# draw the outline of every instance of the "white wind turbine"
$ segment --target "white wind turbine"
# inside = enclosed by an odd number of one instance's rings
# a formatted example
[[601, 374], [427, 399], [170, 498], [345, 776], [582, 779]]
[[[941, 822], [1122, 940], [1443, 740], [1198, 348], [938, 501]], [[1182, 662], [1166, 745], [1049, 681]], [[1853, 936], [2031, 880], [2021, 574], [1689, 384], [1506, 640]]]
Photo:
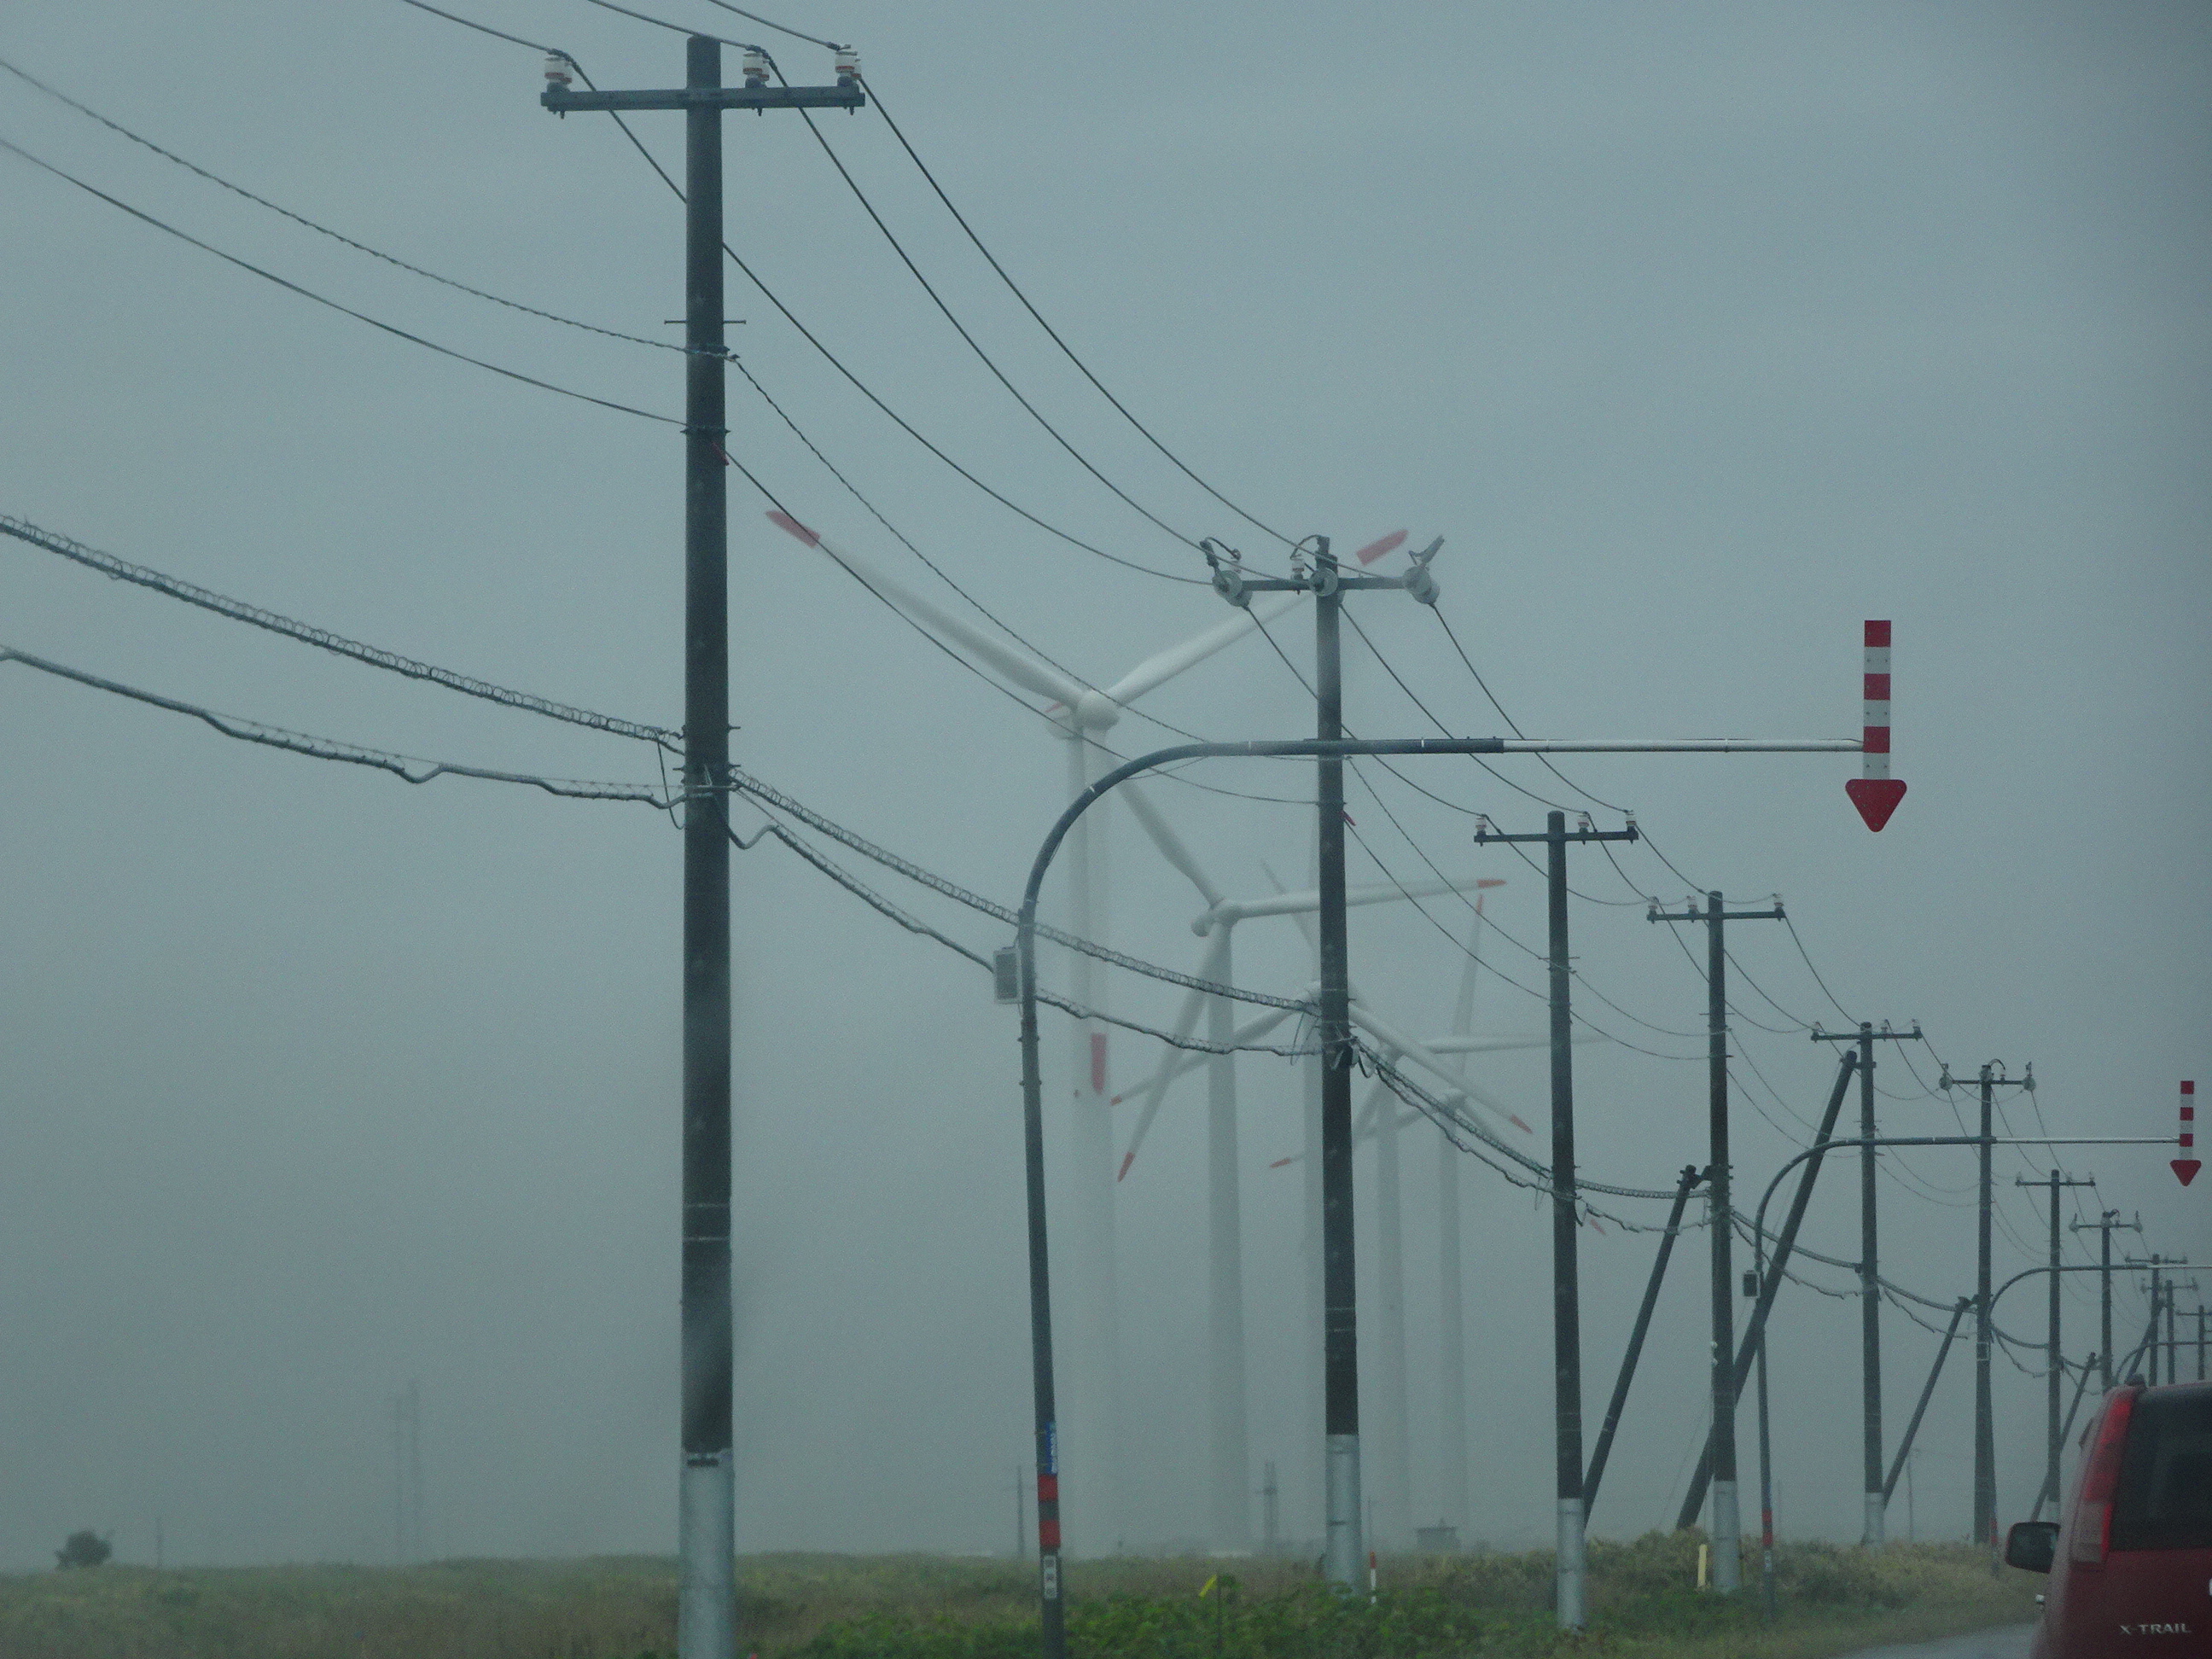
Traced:
[[[1207, 1165], [1210, 1537], [1215, 1548], [1240, 1551], [1250, 1547], [1248, 1402], [1235, 1059], [1231, 1053], [1200, 1057], [1169, 1044], [1142, 1093], [1142, 1106], [1118, 1173], [1126, 1177], [1175, 1079], [1201, 1065], [1208, 1069]], [[1233, 982], [1233, 936], [1240, 921], [1270, 915], [1293, 915], [1302, 925], [1320, 906], [1315, 888], [1241, 902], [1228, 899], [1143, 791], [1126, 783], [1121, 791], [1133, 814], [1167, 860], [1188, 878], [1207, 906], [1190, 925], [1207, 942], [1196, 975], [1216, 983]], [[1222, 1044], [1253, 1042], [1289, 1017], [1283, 1010], [1237, 1030], [1230, 999], [1195, 989], [1187, 995], [1173, 1030], [1178, 1039], [1189, 1037], [1203, 1009], [1208, 1015], [1208, 1041]], [[1360, 906], [1472, 889], [1482, 884], [1471, 877], [1402, 885], [1382, 884], [1347, 888], [1346, 905]]]
[[[1115, 1167], [1109, 1083], [1107, 1025], [1099, 1018], [1077, 1021], [1072, 1057], [1072, 1249], [1065, 1256], [1074, 1295], [1071, 1320], [1088, 1376], [1073, 1379], [1079, 1413], [1087, 1401], [1089, 1424], [1062, 1441], [1063, 1467], [1071, 1446], [1087, 1467], [1088, 1478], [1069, 1483], [1100, 1549], [1118, 1547], [1122, 1516], [1117, 1467], [1121, 1424], [1114, 1200]], [[920, 596], [779, 511], [768, 515], [779, 527], [823, 552], [882, 599], [949, 645], [959, 647], [1016, 688], [1051, 701], [1050, 714], [1067, 745], [1068, 794], [1078, 796], [1115, 761], [1097, 740], [1135, 700], [1294, 607], [1303, 596], [1291, 592], [1261, 598], [1182, 641], [1155, 653], [1103, 689], [1088, 685]], [[1061, 860], [1068, 875], [1070, 932], [1103, 945], [1108, 913], [1103, 800], [1074, 823], [1064, 843]], [[1103, 1013], [1106, 1006], [1101, 964], [1086, 954], [1071, 953], [1069, 997], [1079, 1006]]]

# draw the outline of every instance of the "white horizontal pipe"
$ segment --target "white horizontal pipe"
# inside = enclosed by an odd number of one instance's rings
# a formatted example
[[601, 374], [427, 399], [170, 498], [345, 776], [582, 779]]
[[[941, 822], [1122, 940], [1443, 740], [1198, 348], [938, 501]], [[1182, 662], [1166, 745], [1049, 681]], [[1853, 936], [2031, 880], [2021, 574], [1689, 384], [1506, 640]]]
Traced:
[[1861, 739], [1765, 739], [1735, 738], [1641, 740], [1617, 739], [1511, 738], [1500, 740], [1500, 753], [1567, 753], [1622, 752], [1626, 753], [1790, 752], [1860, 752], [1863, 745]]

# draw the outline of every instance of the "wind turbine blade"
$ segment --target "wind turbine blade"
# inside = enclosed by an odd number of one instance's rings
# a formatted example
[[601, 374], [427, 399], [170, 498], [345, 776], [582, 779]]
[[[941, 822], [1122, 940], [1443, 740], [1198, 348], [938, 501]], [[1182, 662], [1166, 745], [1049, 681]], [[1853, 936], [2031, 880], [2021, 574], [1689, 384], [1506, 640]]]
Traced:
[[[1292, 916], [1309, 946], [1318, 951], [1318, 939], [1310, 912], [1314, 906], [1285, 906], [1266, 914], [1287, 914]], [[1276, 888], [1279, 899], [1290, 897], [1284, 889], [1281, 880], [1263, 860], [1260, 866], [1272, 885]], [[1249, 915], [1255, 913], [1247, 909], [1243, 914]]]
[[1354, 556], [1361, 567], [1368, 566], [1407, 541], [1408, 532], [1401, 528], [1360, 549]]
[[[1185, 1051], [1172, 1044], [1167, 1047], [1146, 1095], [1144, 1105], [1116, 1177], [1117, 1182], [1125, 1178], [1158, 1111], [1169, 1084], [1176, 1069], [1176, 1060]], [[1200, 990], [1188, 991], [1178, 1016], [1174, 1035], [1178, 1039], [1188, 1039], [1195, 1026], [1209, 994]], [[1199, 977], [1212, 979], [1219, 969], [1226, 933], [1209, 942], [1199, 970]]]
[[[1465, 1056], [1469, 1054], [1547, 1048], [1551, 1041], [1548, 1036], [1475, 1036], [1455, 1034], [1426, 1040], [1426, 1046], [1434, 1054]], [[1605, 1041], [1595, 1033], [1583, 1031], [1575, 1033], [1569, 1040], [1577, 1046]]]
[[1465, 1036], [1471, 1029], [1476, 975], [1479, 964], [1477, 955], [1484, 919], [1483, 907], [1485, 894], [1478, 890], [1455, 1008], [1451, 1028], [1453, 1036]]
[[1398, 1050], [1402, 1060], [1425, 1071], [1445, 1085], [1448, 1098], [1460, 1096], [1528, 1133], [1534, 1133], [1526, 1122], [1444, 1064], [1425, 1044], [1392, 1028], [1367, 1011], [1363, 1005], [1355, 1000], [1349, 1010], [1352, 1022], [1365, 1030], [1385, 1048]]
[[1303, 595], [1288, 592], [1258, 600], [1179, 644], [1168, 647], [1138, 665], [1103, 693], [1109, 700], [1122, 708], [1154, 688], [1252, 631], [1262, 622], [1271, 621], [1291, 609]]
[[1218, 888], [1211, 882], [1182, 839], [1165, 820], [1147, 795], [1132, 779], [1120, 786], [1120, 794], [1165, 859], [1193, 883], [1210, 908], [1221, 904], [1224, 897]]
[[951, 644], [956, 643], [979, 658], [1006, 679], [1024, 690], [1073, 708], [1089, 689], [1067, 676], [945, 611], [778, 510], [766, 515], [787, 532], [827, 555], [881, 598]]
[[[1346, 887], [1346, 900], [1348, 908], [1470, 890], [1481, 884], [1478, 878], [1468, 877], [1405, 883], [1361, 884]], [[1318, 908], [1319, 895], [1313, 888], [1283, 892], [1277, 879], [1278, 893], [1273, 897], [1236, 902], [1231, 908], [1238, 920], [1314, 911]]]
[[[1233, 1031], [1231, 1041], [1240, 1046], [1257, 1042], [1293, 1015], [1297, 1010], [1274, 1010]], [[1167, 1079], [1170, 1084], [1211, 1062], [1212, 1054], [1201, 1051], [1174, 1050], [1176, 1058]], [[1112, 1097], [1109, 1103], [1115, 1106], [1133, 1098], [1141, 1091], [1134, 1089]]]

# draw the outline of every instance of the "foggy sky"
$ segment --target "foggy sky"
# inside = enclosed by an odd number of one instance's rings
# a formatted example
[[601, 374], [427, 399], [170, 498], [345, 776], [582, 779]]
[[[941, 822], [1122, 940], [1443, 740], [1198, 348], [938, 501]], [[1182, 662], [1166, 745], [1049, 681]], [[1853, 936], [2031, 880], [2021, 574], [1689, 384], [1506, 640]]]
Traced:
[[[794, 26], [860, 43], [869, 79], [987, 242], [1109, 386], [1182, 456], [1242, 505], [1291, 534], [1444, 536], [1442, 608], [1506, 708], [1533, 734], [1562, 736], [1852, 735], [1860, 621], [1895, 619], [1895, 769], [1911, 793], [1871, 837], [1847, 811], [1848, 757], [1587, 759], [1564, 769], [1705, 887], [1781, 894], [1828, 988], [1853, 1017], [1925, 1024], [1929, 1080], [1999, 1056], [2043, 1086], [2009, 1123], [2062, 1135], [2169, 1133], [2177, 1079], [2207, 1075], [2207, 71], [2212, 31], [2200, 7], [880, 4], [790, 11]], [[665, 1550], [673, 1547], [678, 837], [641, 807], [381, 775], [232, 743], [195, 722], [13, 667], [0, 670], [0, 1568], [26, 1569], [79, 1525], [149, 1560], [158, 1516], [170, 1559], [389, 1559], [392, 1395], [421, 1379], [432, 1545], [441, 1553]], [[507, 684], [674, 725], [681, 710], [680, 444], [667, 430], [443, 360], [270, 286], [0, 155], [8, 303], [0, 307], [0, 510], [325, 627]], [[1011, 1548], [1013, 1480], [1030, 1453], [1016, 1054], [988, 977], [890, 925], [770, 842], [736, 858], [738, 1528], [741, 1548]], [[388, 1], [15, 8], [0, 55], [237, 183], [417, 264], [538, 307], [673, 342], [681, 217], [611, 125], [538, 108], [536, 56]], [[735, 758], [813, 806], [1003, 902], [1064, 798], [1060, 744], [731, 490]], [[1197, 557], [1105, 494], [1004, 395], [907, 276], [796, 120], [726, 124], [731, 240], [860, 377], [965, 465], [1098, 545], [1163, 569], [1202, 574]], [[1, 642], [204, 705], [384, 749], [522, 771], [649, 781], [635, 745], [386, 677], [0, 543]], [[951, 475], [872, 410], [732, 271], [747, 366], [871, 501], [1009, 625], [1101, 684], [1217, 619], [1220, 602], [1116, 568], [1024, 525]], [[678, 414], [681, 362], [424, 284], [303, 231], [182, 172], [0, 75], [0, 133], [152, 214], [371, 315], [538, 378]], [[1576, 1050], [1583, 1160], [1601, 1180], [1661, 1187], [1704, 1158], [1703, 985], [1638, 896], [1685, 884], [1645, 849], [1576, 864], [1576, 947], [1604, 1043]], [[1200, 1539], [1205, 1525], [1202, 1095], [1182, 1085], [1119, 1196], [1128, 1489], [1124, 1542]], [[1549, 1539], [1548, 1218], [1478, 1165], [1466, 1170], [1476, 1532], [1502, 1544]], [[1121, 425], [999, 287], [872, 112], [820, 123], [947, 300], [1074, 443], [1176, 529], [1267, 554], [1260, 535]], [[1296, 1085], [1285, 1062], [1243, 1060], [1254, 1461], [1300, 1457]], [[1780, 1527], [1854, 1539], [1858, 1532], [1856, 1306], [1802, 1291], [1775, 1316]], [[1738, 1097], [1739, 1201], [1747, 1205], [1817, 1114], [1832, 1060], [1796, 1021], [1845, 1022], [1784, 933], [1744, 924], [1730, 946], [1771, 1003], [1739, 987], [1736, 1046], [1782, 1103]], [[1703, 1431], [1702, 1236], [1679, 1256], [1593, 1525], [1601, 1535], [1668, 1524]], [[2060, 1163], [2143, 1218], [2131, 1249], [2212, 1249], [2204, 1183], [2181, 1193], [2156, 1147], [2000, 1152], [2001, 1279], [2041, 1249], [2042, 1211], [2010, 1184]], [[1385, 866], [1481, 871], [1508, 881], [1489, 914], [1534, 944], [1541, 884], [1470, 820], [1372, 771], [1350, 812]], [[1896, 1158], [1884, 1194], [1885, 1263], [1944, 1301], [1972, 1290], [1972, 1160], [1964, 1152]], [[732, 446], [799, 516], [957, 606], [738, 381]], [[580, 4], [460, 0], [455, 9], [581, 60], [603, 86], [669, 85], [682, 72], [672, 35]], [[1173, 681], [1142, 706], [1208, 736], [1299, 736], [1311, 729], [1284, 666], [1256, 640]], [[1267, 889], [1262, 861], [1295, 882], [1309, 835], [1298, 810], [1161, 783], [1153, 795], [1237, 894]], [[1352, 972], [1378, 1010], [1439, 1031], [1462, 957], [1403, 906], [1355, 913]], [[1113, 942], [1183, 969], [1199, 902], [1123, 817], [1110, 818]], [[1499, 728], [1433, 619], [1398, 595], [1354, 612], [1401, 675], [1455, 730]], [[1650, 1242], [1584, 1232], [1586, 1409], [1595, 1421], [1648, 1262]], [[1970, 1498], [1970, 1364], [1954, 1356], [1916, 1471], [1921, 1535], [1960, 1535]], [[1433, 1133], [1407, 1136], [1409, 1304], [1416, 1447], [1434, 1419]], [[2024, 1515], [2041, 1468], [2042, 1383], [1997, 1365], [2001, 1515]], [[1433, 730], [1356, 640], [1346, 641], [1347, 722], [1370, 735]], [[1543, 809], [1471, 767], [1424, 762], [1423, 787], [1520, 830]], [[1240, 930], [1239, 977], [1282, 994], [1310, 975], [1285, 922]], [[1956, 1132], [1953, 1113], [1883, 1054], [1884, 1124], [1899, 1133]], [[1936, 1340], [1886, 1315], [1893, 1437]], [[1856, 1255], [1856, 1182], [1815, 1198], [1806, 1240]], [[1542, 1007], [1493, 975], [1478, 991], [1477, 1029], [1541, 1030]], [[1486, 1060], [1479, 1075], [1539, 1126], [1540, 1054]], [[895, 883], [910, 908], [980, 950], [1005, 930]], [[1117, 1012], [1171, 1018], [1179, 994], [1118, 976]], [[1296, 795], [1288, 767], [1222, 766], [1224, 787]], [[2068, 1352], [2093, 1342], [2093, 1281], [2068, 1285]], [[1114, 1086], [1133, 1084], [1158, 1045], [1117, 1034]], [[1999, 1322], [2042, 1335], [2039, 1290], [2016, 1291]], [[742, 36], [750, 27], [692, 0], [660, 14]], [[827, 54], [775, 45], [793, 81], [827, 78]], [[1501, 769], [1542, 795], [1589, 804], [1532, 763]], [[1486, 961], [1539, 986], [1537, 964], [1493, 936]], [[1064, 1023], [1048, 1033], [1048, 1100], [1066, 1096]], [[1316, 1534], [1314, 1494], [1285, 1493], [1286, 1523]], [[674, 124], [638, 118], [672, 168]]]

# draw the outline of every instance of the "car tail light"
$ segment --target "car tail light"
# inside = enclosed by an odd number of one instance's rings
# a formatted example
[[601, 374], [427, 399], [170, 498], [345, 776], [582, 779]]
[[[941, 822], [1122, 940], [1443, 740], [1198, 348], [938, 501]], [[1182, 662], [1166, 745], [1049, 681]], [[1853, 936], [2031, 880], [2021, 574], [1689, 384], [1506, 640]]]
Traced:
[[2110, 1403], [2083, 1474], [2071, 1527], [2069, 1553], [2072, 1562], [2103, 1564], [2109, 1548], [2112, 1504], [2118, 1479], [2124, 1448], [2136, 1398], [2132, 1390], [2118, 1393]]

